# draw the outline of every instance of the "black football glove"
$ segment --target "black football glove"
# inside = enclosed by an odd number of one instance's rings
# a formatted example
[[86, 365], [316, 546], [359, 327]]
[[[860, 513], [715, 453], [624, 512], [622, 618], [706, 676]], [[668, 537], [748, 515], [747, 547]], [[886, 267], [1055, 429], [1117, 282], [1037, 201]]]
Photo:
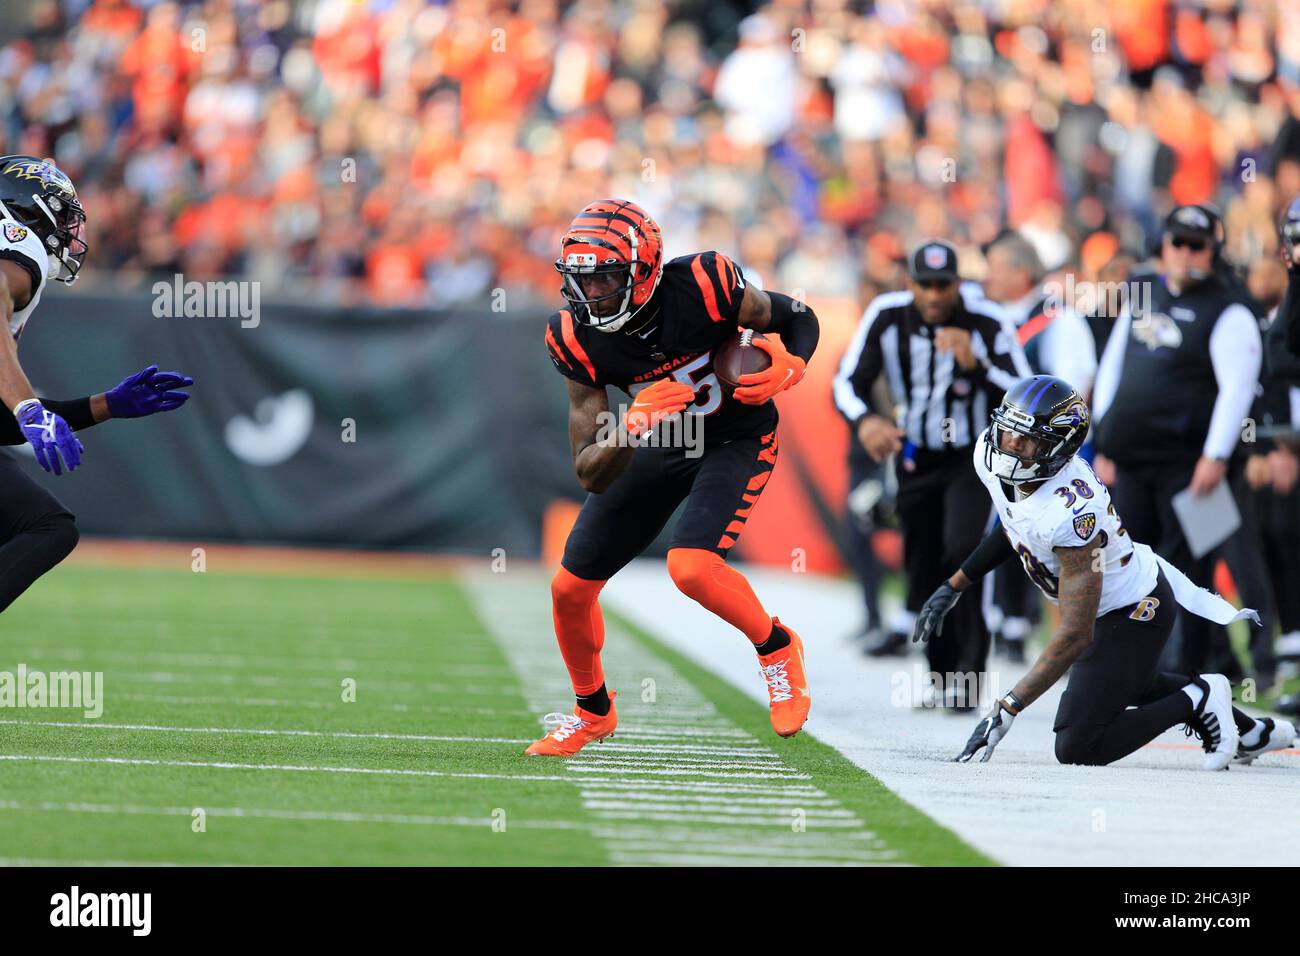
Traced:
[[956, 604], [962, 594], [945, 581], [925, 602], [918, 616], [912, 639], [913, 642], [927, 642], [932, 634], [941, 635], [944, 617]]
[[955, 758], [953, 762], [969, 762], [980, 749], [987, 748], [980, 762], [988, 762], [996, 747], [1009, 731], [1016, 716], [1005, 708], [1000, 699], [989, 714], [982, 718], [969, 739], [963, 752]]

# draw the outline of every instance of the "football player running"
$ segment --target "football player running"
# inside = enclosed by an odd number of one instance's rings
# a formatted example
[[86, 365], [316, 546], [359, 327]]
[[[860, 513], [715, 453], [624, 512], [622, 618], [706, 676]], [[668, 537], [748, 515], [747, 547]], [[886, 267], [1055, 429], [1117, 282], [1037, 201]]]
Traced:
[[973, 462], [993, 501], [1000, 521], [960, 568], [925, 602], [913, 639], [926, 640], [942, 628], [943, 617], [972, 583], [1011, 557], [1018, 556], [1030, 578], [1061, 611], [1058, 630], [1032, 667], [980, 722], [957, 761], [968, 761], [983, 748], [986, 762], [1021, 713], [1074, 666], [1054, 720], [1056, 757], [1065, 764], [1106, 765], [1130, 754], [1169, 728], [1182, 724], [1202, 740], [1205, 770], [1225, 769], [1233, 758], [1248, 762], [1265, 752], [1290, 746], [1296, 733], [1289, 722], [1255, 719], [1233, 707], [1229, 680], [1220, 674], [1182, 675], [1159, 671], [1158, 663], [1179, 606], [1221, 624], [1257, 616], [1252, 609], [1238, 611], [1218, 596], [1197, 586], [1143, 543], [1131, 540], [1112, 504], [1107, 490], [1077, 453], [1089, 430], [1090, 412], [1078, 392], [1062, 379], [1041, 374], [1018, 382], [1008, 392], [976, 446]]
[[[78, 466], [84, 448], [74, 432], [112, 418], [134, 418], [177, 408], [190, 397], [182, 389], [194, 381], [178, 373], [160, 372], [152, 365], [104, 393], [66, 401], [37, 398], [18, 360], [17, 341], [37, 306], [48, 278], [72, 284], [88, 251], [84, 236], [85, 215], [70, 179], [51, 161], [13, 154], [0, 158], [0, 313], [11, 334], [0, 336], [0, 400], [12, 414], [0, 413], [0, 444], [30, 444], [41, 467], [57, 476]], [[13, 458], [0, 456], [0, 612], [73, 550], [79, 537], [72, 514], [52, 495], [23, 472]]]
[[[568, 305], [548, 318], [545, 340], [552, 362], [568, 380], [570, 441], [577, 477], [588, 494], [569, 536], [560, 567], [551, 584], [556, 637], [578, 701], [572, 714], [549, 714], [550, 731], [525, 750], [530, 755], [568, 756], [614, 732], [618, 720], [602, 669], [603, 622], [597, 598], [605, 583], [655, 539], [680, 503], [686, 502], [667, 551], [667, 569], [679, 590], [742, 632], [755, 648], [769, 696], [772, 727], [781, 737], [796, 734], [806, 720], [810, 703], [801, 637], [767, 612], [745, 578], [726, 561], [774, 468], [778, 452], [774, 395], [799, 383], [819, 338], [818, 322], [811, 309], [787, 296], [754, 287], [725, 255], [710, 251], [663, 262], [660, 229], [641, 207], [626, 200], [608, 199], [591, 203], [578, 214], [565, 234], [556, 267]], [[742, 376], [733, 394], [725, 394], [712, 368], [713, 350], [736, 336], [741, 326], [769, 334], [752, 342], [773, 360], [767, 371]], [[658, 424], [695, 415], [703, 438], [702, 454], [656, 441]], [[625, 390], [635, 401], [611, 424], [606, 385]]]

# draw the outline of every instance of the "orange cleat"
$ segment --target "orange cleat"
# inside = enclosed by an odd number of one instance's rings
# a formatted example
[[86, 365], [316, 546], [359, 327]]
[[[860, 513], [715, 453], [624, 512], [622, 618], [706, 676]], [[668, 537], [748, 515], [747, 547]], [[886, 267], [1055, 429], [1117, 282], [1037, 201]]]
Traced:
[[779, 619], [773, 618], [774, 625], [779, 626], [789, 634], [790, 642], [786, 647], [767, 655], [759, 655], [760, 669], [769, 691], [771, 723], [776, 733], [783, 737], [793, 736], [801, 729], [807, 718], [811, 702], [807, 681], [802, 640], [792, 629], [780, 624]]
[[609, 712], [606, 716], [597, 715], [575, 706], [573, 714], [552, 713], [545, 716], [544, 723], [552, 728], [543, 737], [529, 746], [525, 751], [526, 755], [558, 756], [566, 757], [575, 755], [588, 743], [613, 736], [617, 725], [617, 716], [613, 703], [617, 692], [609, 691], [611, 704]]

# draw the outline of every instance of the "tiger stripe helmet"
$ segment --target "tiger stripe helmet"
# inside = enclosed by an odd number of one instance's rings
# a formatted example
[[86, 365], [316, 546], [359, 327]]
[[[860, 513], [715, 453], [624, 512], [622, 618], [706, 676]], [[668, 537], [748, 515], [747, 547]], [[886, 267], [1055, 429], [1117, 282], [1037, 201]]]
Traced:
[[629, 201], [617, 199], [604, 199], [590, 203], [575, 217], [562, 239], [561, 255], [554, 264], [563, 279], [561, 291], [571, 306], [576, 321], [605, 332], [615, 332], [633, 318], [654, 294], [663, 273], [662, 240], [659, 227], [641, 207]]

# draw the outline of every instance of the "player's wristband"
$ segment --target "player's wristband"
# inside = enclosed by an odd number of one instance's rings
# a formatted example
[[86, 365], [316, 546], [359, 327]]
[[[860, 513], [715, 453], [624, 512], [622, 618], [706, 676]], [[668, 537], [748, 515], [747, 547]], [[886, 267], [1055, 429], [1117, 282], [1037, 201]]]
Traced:
[[1019, 714], [1023, 709], [1024, 706], [1013, 691], [1009, 691], [1000, 699], [1000, 705], [1014, 716]]
[[38, 398], [30, 398], [21, 401], [12, 409], [12, 413], [16, 419], [26, 408], [32, 406], [38, 406], [42, 404]]

